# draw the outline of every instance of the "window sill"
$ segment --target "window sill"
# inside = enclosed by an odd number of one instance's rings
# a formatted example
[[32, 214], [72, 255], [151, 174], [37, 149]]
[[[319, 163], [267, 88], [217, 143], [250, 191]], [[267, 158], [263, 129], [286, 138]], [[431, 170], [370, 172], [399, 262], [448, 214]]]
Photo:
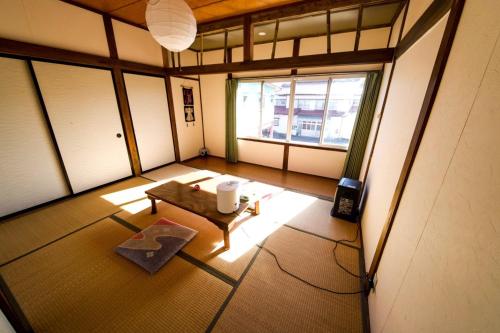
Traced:
[[240, 140], [257, 142], [287, 146], [305, 148], [324, 150], [342, 152], [347, 152], [347, 149], [334, 147], [330, 146], [322, 146], [310, 144], [303, 144], [299, 143], [282, 141], [278, 140], [269, 140], [257, 138], [243, 137], [239, 137], [236, 139]]

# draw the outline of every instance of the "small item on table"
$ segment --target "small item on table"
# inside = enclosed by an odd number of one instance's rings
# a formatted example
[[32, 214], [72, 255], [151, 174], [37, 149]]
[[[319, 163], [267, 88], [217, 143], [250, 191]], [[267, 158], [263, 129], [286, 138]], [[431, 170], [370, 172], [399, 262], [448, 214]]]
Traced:
[[193, 188], [195, 192], [196, 191], [200, 191], [200, 186], [197, 184], [195, 184]]

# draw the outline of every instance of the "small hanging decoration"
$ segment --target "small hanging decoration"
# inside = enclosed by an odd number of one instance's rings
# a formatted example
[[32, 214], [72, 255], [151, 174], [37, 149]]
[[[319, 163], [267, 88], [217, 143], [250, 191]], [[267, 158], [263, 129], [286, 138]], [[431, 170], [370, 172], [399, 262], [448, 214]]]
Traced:
[[192, 87], [183, 87], [183, 89], [184, 111], [185, 121], [188, 127], [189, 123], [193, 123], [193, 127], [194, 125], [195, 120], [194, 105], [193, 92]]
[[174, 52], [179, 52], [188, 48], [193, 42], [196, 36], [197, 28], [196, 20], [191, 9], [184, 0], [149, 0], [146, 9], [146, 21], [148, 29], [155, 40], [167, 49]]

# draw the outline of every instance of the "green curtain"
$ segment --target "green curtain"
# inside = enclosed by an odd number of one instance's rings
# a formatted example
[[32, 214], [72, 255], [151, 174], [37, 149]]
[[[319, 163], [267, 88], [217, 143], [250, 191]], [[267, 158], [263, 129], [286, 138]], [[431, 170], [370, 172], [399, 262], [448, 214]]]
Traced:
[[236, 130], [236, 97], [238, 82], [238, 80], [234, 79], [227, 79], [226, 82], [226, 161], [236, 163], [238, 159], [237, 135]]
[[367, 74], [363, 98], [360, 104], [358, 115], [355, 124], [350, 145], [347, 154], [342, 174], [342, 177], [358, 179], [362, 164], [368, 139], [370, 132], [380, 87], [382, 74], [379, 72], [371, 72]]

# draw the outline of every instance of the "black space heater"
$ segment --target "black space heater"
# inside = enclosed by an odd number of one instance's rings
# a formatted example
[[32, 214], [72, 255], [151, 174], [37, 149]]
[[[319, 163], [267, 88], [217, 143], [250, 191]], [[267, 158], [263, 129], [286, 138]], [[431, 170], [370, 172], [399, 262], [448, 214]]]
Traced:
[[339, 181], [335, 195], [334, 206], [331, 211], [331, 216], [341, 218], [355, 223], [357, 218], [359, 202], [361, 194], [361, 185], [362, 183], [358, 180], [347, 178], [343, 178]]

